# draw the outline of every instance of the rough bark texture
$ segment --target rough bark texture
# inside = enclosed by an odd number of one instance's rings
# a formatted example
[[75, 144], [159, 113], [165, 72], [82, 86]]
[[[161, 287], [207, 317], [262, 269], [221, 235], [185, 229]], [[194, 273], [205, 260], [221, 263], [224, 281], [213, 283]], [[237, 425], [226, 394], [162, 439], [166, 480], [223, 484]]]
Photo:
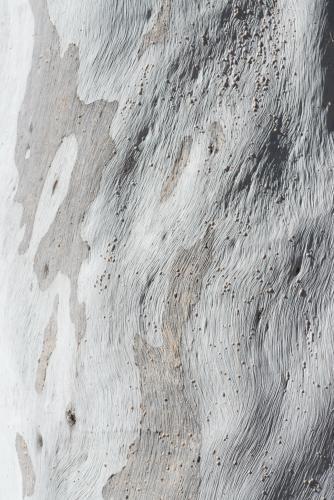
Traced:
[[38, 500], [199, 499], [334, 499], [333, 313], [334, 9], [332, 0], [0, 0], [1, 19], [0, 42], [0, 223], [1, 247], [0, 330], [1, 448], [0, 499], [30, 498]]

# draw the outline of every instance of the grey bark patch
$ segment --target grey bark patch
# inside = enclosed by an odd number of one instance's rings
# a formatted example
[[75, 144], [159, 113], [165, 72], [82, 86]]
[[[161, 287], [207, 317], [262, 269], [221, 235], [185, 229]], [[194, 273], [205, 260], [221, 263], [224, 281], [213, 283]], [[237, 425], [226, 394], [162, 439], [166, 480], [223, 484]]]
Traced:
[[[82, 261], [88, 257], [88, 245], [81, 239], [80, 228], [87, 211], [99, 192], [104, 169], [115, 154], [114, 142], [109, 135], [110, 126], [118, 107], [116, 102], [97, 101], [87, 105], [77, 97], [77, 83], [79, 64], [78, 48], [71, 45], [61, 59], [60, 55], [58, 35], [49, 18], [46, 0], [38, 0], [31, 3], [35, 16], [35, 42], [32, 66], [27, 85], [26, 93], [19, 117], [15, 158], [19, 174], [19, 180], [15, 199], [23, 205], [22, 223], [25, 227], [24, 236], [20, 246], [20, 253], [25, 252], [29, 245], [38, 204], [49, 167], [64, 137], [74, 133], [78, 142], [78, 157], [73, 170], [67, 195], [62, 203], [50, 228], [41, 241], [36, 256], [34, 265], [41, 289], [47, 289], [59, 271], [69, 276], [71, 283], [71, 319], [75, 325], [78, 342], [84, 336], [86, 327], [85, 308], [84, 304], [79, 304], [77, 296], [77, 281]], [[26, 148], [30, 146], [30, 157], [26, 158]]]
[[18, 433], [16, 435], [16, 441], [15, 443], [17, 455], [21, 471], [22, 481], [22, 497], [32, 496], [34, 493], [36, 478], [32, 462], [29, 453], [27, 444], [23, 437]]
[[220, 123], [216, 121], [211, 124], [209, 128], [210, 136], [210, 142], [208, 147], [210, 155], [211, 154], [216, 154], [222, 150], [224, 142], [224, 134], [223, 129]]
[[187, 367], [182, 365], [183, 353], [182, 333], [191, 316], [192, 310], [200, 297], [203, 278], [211, 263], [212, 255], [213, 233], [207, 232], [204, 238], [196, 243], [189, 249], [180, 249], [170, 271], [170, 281], [162, 327], [163, 335], [163, 346], [159, 348], [151, 347], [143, 337], [136, 335], [134, 346], [136, 361], [140, 374], [140, 384], [142, 399], [141, 406], [142, 414], [140, 435], [130, 448], [127, 464], [121, 472], [110, 477], [103, 489], [102, 493], [104, 500], [127, 498], [145, 499], [150, 498], [168, 499], [173, 498], [195, 498], [198, 491], [200, 480], [198, 459], [201, 445], [201, 430], [198, 424], [198, 407]]
[[191, 137], [185, 137], [182, 141], [175, 161], [171, 173], [162, 186], [161, 195], [160, 197], [161, 201], [165, 201], [169, 198], [176, 186], [188, 162], [193, 141]]
[[59, 300], [57, 296], [54, 302], [54, 306], [52, 315], [47, 326], [45, 330], [44, 335], [42, 350], [38, 363], [37, 371], [36, 373], [35, 388], [38, 393], [41, 393], [43, 390], [47, 373], [47, 370], [50, 358], [56, 346], [57, 332], [57, 318], [58, 306]]

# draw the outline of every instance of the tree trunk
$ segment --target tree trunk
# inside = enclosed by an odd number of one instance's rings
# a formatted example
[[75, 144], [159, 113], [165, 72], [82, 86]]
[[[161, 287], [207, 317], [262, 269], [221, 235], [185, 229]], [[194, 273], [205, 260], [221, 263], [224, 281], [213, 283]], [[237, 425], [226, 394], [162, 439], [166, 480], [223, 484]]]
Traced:
[[8, 500], [29, 497], [37, 500], [200, 499], [244, 500], [334, 498], [333, 463], [333, 253], [334, 9], [331, 0], [65, 0], [1, 0], [0, 66], [1, 256], [0, 322], [1, 455], [0, 499]]

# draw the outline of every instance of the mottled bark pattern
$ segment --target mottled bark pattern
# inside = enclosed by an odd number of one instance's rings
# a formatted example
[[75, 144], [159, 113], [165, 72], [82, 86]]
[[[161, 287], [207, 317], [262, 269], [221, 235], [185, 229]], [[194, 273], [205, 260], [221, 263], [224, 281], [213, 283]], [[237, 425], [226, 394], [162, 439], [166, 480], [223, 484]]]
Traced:
[[211, 499], [241, 500], [334, 499], [333, 456], [333, 311], [334, 13], [331, 0], [114, 0], [0, 0], [4, 17], [0, 56], [0, 162], [1, 166], [0, 197], [1, 260], [0, 265], [0, 391], [2, 395], [0, 446], [5, 461], [0, 474], [0, 499], [30, 497], [36, 500], [130, 500]]

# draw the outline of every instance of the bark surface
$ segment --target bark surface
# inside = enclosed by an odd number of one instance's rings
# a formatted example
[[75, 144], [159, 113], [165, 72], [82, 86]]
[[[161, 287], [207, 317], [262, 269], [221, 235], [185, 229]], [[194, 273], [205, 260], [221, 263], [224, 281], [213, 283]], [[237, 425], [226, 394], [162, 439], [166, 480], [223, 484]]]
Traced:
[[334, 8], [331, 0], [94, 0], [0, 0], [1, 21], [0, 40], [0, 244], [0, 338], [1, 448], [0, 499], [115, 500], [225, 499], [229, 500], [334, 499], [333, 293], [334, 55]]

